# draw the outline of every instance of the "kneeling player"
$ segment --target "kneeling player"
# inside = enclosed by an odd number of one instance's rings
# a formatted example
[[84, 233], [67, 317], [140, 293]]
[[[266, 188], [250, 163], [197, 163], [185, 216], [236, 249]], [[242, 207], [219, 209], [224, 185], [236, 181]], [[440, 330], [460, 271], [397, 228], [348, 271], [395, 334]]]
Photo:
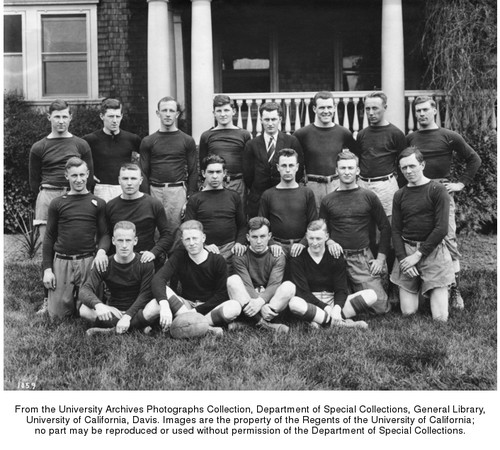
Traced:
[[[207, 318], [210, 326], [209, 331], [215, 334], [223, 334], [221, 326], [231, 322], [242, 313], [240, 304], [234, 300], [229, 300], [226, 286], [227, 278], [227, 266], [223, 257], [219, 254], [208, 252], [204, 247], [206, 237], [203, 231], [203, 225], [195, 220], [189, 220], [180, 225], [181, 238], [184, 248], [175, 251], [164, 266], [157, 272], [153, 279], [152, 286], [153, 293], [160, 306], [160, 324], [165, 332], [170, 326], [173, 316], [194, 310]], [[182, 287], [182, 297], [177, 295], [175, 291], [166, 284], [173, 279], [178, 279]]]
[[[81, 288], [79, 298], [82, 302], [79, 312], [81, 317], [95, 326], [86, 331], [90, 335], [101, 332], [115, 332], [121, 334], [126, 332], [130, 329], [146, 329], [158, 319], [158, 305], [156, 300], [152, 300], [151, 283], [154, 273], [154, 262], [140, 263], [141, 256], [133, 251], [137, 241], [135, 225], [127, 221], [120, 221], [114, 227], [112, 241], [116, 248], [116, 254], [109, 257], [107, 267], [102, 273], [94, 266], [89, 279]], [[102, 283], [106, 283], [110, 293], [110, 299], [106, 305], [97, 296]]]
[[367, 324], [363, 321], [354, 322], [350, 319], [357, 314], [370, 312], [369, 307], [375, 303], [377, 299], [376, 292], [369, 288], [348, 296], [346, 264], [344, 257], [335, 258], [326, 249], [326, 243], [329, 238], [325, 221], [321, 220], [312, 221], [308, 226], [306, 236], [308, 244], [307, 250], [291, 260], [291, 278], [296, 287], [296, 296], [291, 299], [289, 305], [290, 311], [315, 327], [322, 326], [346, 326], [366, 328]]
[[282, 282], [286, 262], [286, 258], [283, 253], [276, 257], [272, 254], [268, 245], [271, 235], [269, 221], [263, 217], [255, 217], [249, 220], [247, 238], [250, 245], [248, 250], [241, 256], [233, 256], [233, 266], [235, 274], [228, 278], [227, 286], [230, 298], [238, 300], [243, 307], [243, 323], [249, 323], [258, 327], [278, 332], [288, 332], [289, 328], [285, 325], [271, 322], [286, 308], [290, 300], [295, 294], [295, 286], [289, 281]]

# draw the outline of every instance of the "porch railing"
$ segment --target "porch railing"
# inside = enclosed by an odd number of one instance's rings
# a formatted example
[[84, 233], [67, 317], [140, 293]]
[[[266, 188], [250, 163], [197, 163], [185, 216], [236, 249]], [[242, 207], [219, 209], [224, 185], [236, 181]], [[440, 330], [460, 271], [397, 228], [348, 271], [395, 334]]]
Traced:
[[[260, 119], [259, 107], [263, 102], [273, 101], [282, 105], [283, 113], [282, 130], [289, 134], [300, 128], [313, 122], [315, 117], [312, 108], [312, 100], [317, 92], [277, 92], [275, 93], [237, 93], [227, 94], [235, 103], [237, 111], [236, 121], [238, 126], [246, 129], [254, 136], [262, 134], [262, 127]], [[339, 91], [333, 92], [335, 108], [335, 122], [351, 130], [355, 137], [358, 132], [368, 124], [363, 102], [364, 96], [373, 91]], [[438, 113], [436, 120], [439, 126], [450, 128], [450, 123], [447, 96], [442, 92], [419, 90], [405, 91], [405, 117], [406, 133], [415, 130], [417, 124], [413, 110], [413, 103], [416, 97], [423, 95], [433, 96], [437, 104]]]

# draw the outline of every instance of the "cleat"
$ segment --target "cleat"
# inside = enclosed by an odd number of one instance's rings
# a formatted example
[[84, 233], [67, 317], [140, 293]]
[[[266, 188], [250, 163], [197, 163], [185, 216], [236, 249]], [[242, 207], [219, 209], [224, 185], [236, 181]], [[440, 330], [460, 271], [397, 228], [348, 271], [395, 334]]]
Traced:
[[364, 321], [354, 321], [350, 319], [347, 319], [343, 320], [332, 320], [330, 326], [333, 327], [340, 327], [355, 328], [366, 329], [368, 328], [368, 324]]
[[283, 324], [272, 323], [262, 319], [256, 324], [257, 328], [258, 328], [271, 331], [278, 333], [288, 333], [289, 331], [289, 327]]
[[92, 327], [94, 328], [90, 328], [86, 331], [86, 335], [89, 336], [94, 336], [100, 334], [111, 334], [115, 333], [115, 328], [104, 328]]
[[42, 305], [41, 305], [39, 310], [35, 313], [38, 315], [42, 315], [48, 312], [48, 299], [46, 298], [44, 298]]
[[308, 327], [313, 330], [316, 330], [320, 328], [320, 325], [318, 323], [314, 322], [307, 322]]
[[450, 295], [451, 307], [458, 310], [463, 310], [464, 308], [464, 301], [462, 297], [460, 292], [457, 287], [451, 287], [450, 290]]
[[223, 329], [220, 327], [209, 326], [208, 330], [208, 334], [210, 334], [216, 337], [222, 337], [224, 333]]
[[143, 334], [148, 335], [150, 335], [151, 334], [153, 330], [151, 326], [146, 326], [143, 330]]
[[242, 322], [236, 321], [234, 321], [228, 324], [228, 331], [242, 331], [249, 328], [251, 327], [247, 324]]

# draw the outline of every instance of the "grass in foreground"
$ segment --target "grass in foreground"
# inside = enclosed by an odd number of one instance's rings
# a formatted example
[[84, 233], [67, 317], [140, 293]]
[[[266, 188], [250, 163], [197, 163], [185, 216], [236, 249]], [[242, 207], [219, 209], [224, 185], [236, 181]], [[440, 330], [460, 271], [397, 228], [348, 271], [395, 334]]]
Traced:
[[483, 269], [471, 269], [463, 273], [462, 291], [466, 300], [466, 311], [452, 311], [448, 324], [433, 323], [429, 311], [404, 319], [397, 310], [383, 317], [369, 318], [370, 329], [365, 331], [351, 329], [311, 330], [299, 322], [291, 325], [290, 334], [285, 336], [254, 330], [226, 333], [222, 338], [206, 337], [189, 341], [174, 340], [159, 333], [147, 336], [137, 332], [122, 336], [117, 335], [85, 337], [86, 326], [81, 320], [50, 323], [46, 317], [38, 317], [35, 312], [43, 297], [39, 279], [39, 265], [32, 262], [6, 264], [5, 291], [4, 388], [8, 390], [18, 389], [20, 382], [34, 382], [36, 390], [338, 390], [496, 390], [496, 348], [497, 344], [496, 311], [496, 271]]

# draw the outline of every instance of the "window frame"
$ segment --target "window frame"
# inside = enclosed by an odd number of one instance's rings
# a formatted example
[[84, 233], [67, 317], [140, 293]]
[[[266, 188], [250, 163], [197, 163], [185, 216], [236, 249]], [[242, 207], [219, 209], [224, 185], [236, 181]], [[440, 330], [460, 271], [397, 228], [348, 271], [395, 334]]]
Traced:
[[[25, 34], [26, 26], [26, 19], [24, 11], [4, 11], [3, 17], [10, 15], [11, 16], [21, 16], [21, 55], [22, 69], [21, 67], [22, 75], [22, 79], [20, 84], [22, 87], [22, 94], [24, 95], [27, 89], [26, 70], [27, 65], [26, 60], [26, 32]], [[5, 64], [5, 56], [17, 55], [20, 53], [7, 52], [3, 52], [4, 60], [4, 66]]]

